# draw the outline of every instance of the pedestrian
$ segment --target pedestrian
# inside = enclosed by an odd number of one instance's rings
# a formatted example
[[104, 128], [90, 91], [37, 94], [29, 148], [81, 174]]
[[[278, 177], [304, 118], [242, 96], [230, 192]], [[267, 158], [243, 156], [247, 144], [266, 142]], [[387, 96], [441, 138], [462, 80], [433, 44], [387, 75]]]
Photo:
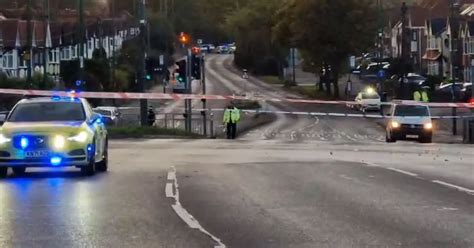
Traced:
[[153, 126], [156, 120], [156, 115], [154, 111], [152, 106], [150, 106], [148, 110], [147, 121], [148, 119], [148, 126]]
[[228, 139], [235, 139], [236, 137], [237, 129], [237, 125], [240, 120], [240, 110], [236, 107], [232, 105], [229, 105], [225, 111], [224, 114], [223, 119], [223, 123], [226, 127], [227, 140]]

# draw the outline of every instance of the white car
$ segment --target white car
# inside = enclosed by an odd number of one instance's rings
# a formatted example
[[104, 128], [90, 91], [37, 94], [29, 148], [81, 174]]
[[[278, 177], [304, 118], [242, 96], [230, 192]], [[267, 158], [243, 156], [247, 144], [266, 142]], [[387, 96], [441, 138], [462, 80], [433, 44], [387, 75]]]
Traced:
[[363, 91], [365, 92], [360, 92], [355, 99], [356, 105], [356, 107], [360, 110], [364, 112], [371, 110], [376, 111], [380, 111], [381, 109], [381, 97], [375, 92], [369, 92]]
[[103, 116], [104, 123], [107, 125], [112, 126], [117, 126], [119, 123], [121, 115], [118, 108], [117, 107], [109, 106], [100, 106], [98, 107], [93, 109], [94, 112], [99, 114]]
[[392, 105], [391, 111], [389, 113], [390, 118], [389, 119], [386, 128], [386, 142], [391, 143], [395, 142], [398, 140], [404, 140], [413, 138], [417, 138], [422, 143], [432, 143], [433, 125], [430, 113], [429, 107], [415, 102], [400, 102]]

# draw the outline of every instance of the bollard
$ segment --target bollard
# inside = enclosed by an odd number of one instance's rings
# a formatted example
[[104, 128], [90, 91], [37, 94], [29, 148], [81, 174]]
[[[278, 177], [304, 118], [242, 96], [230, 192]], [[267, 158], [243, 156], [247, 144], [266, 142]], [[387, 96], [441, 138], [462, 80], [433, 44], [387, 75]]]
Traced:
[[210, 113], [210, 133], [211, 131], [210, 137], [213, 138], [215, 137], [214, 122], [214, 113]]

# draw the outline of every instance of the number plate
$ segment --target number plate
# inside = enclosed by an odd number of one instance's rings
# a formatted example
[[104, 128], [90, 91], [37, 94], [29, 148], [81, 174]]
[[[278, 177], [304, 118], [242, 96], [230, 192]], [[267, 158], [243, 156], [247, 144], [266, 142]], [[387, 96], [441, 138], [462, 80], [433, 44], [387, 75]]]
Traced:
[[417, 135], [406, 135], [406, 138], [419, 138], [419, 136]]
[[49, 156], [49, 152], [47, 151], [27, 151], [25, 154], [26, 157], [31, 158], [40, 158], [47, 157]]

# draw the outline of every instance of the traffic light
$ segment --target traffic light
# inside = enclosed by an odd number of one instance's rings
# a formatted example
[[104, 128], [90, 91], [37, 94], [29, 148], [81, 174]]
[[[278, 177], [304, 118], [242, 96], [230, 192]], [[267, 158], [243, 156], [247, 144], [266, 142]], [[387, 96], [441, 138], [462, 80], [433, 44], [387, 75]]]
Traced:
[[178, 67], [176, 70], [177, 75], [176, 80], [181, 83], [186, 83], [187, 77], [187, 65], [186, 60], [181, 60], [175, 63]]
[[181, 32], [179, 38], [179, 42], [184, 45], [185, 45], [189, 44], [190, 40], [190, 39], [189, 35], [183, 32]]
[[191, 59], [191, 74], [194, 79], [199, 80], [201, 79], [201, 58], [200, 56], [196, 54], [192, 54]]
[[146, 58], [145, 68], [146, 72], [145, 79], [149, 81], [153, 79], [153, 62], [152, 58], [148, 57], [150, 58]]

